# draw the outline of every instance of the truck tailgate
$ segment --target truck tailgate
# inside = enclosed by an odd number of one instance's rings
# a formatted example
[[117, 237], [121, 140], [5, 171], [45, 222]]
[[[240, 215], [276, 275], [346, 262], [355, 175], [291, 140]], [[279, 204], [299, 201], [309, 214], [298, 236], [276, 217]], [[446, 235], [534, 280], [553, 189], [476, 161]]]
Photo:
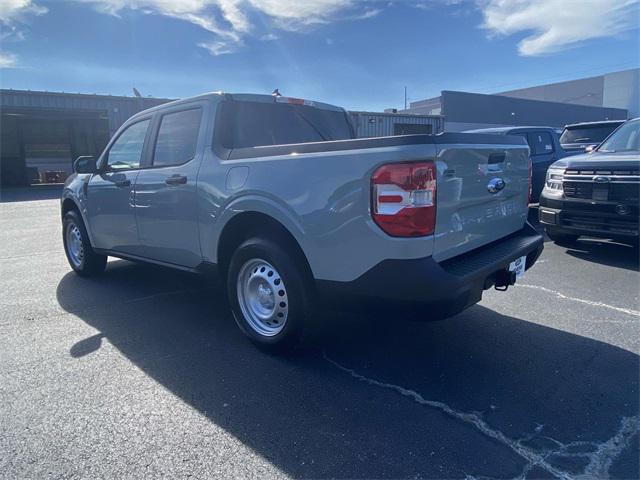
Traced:
[[528, 212], [529, 176], [529, 151], [523, 140], [503, 135], [502, 144], [460, 143], [439, 144], [436, 162], [438, 172], [437, 191], [437, 214], [433, 256], [436, 261], [442, 261], [492, 242], [523, 228]]

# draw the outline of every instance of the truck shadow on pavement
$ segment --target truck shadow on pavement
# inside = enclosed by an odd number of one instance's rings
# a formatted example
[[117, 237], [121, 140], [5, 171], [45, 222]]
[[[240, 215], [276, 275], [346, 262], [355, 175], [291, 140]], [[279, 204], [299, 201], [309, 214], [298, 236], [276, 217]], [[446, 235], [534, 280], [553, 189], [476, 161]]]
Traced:
[[108, 341], [136, 367], [290, 476], [310, 478], [397, 478], [416, 477], [461, 478], [467, 475], [511, 478], [526, 472], [533, 478], [588, 474], [637, 479], [639, 356], [602, 342], [496, 313], [479, 305], [447, 322], [412, 323], [389, 317], [367, 317], [345, 313], [321, 314], [318, 337], [306, 351], [292, 358], [273, 357], [259, 351], [246, 341], [233, 322], [222, 291], [191, 275], [116, 260], [99, 280], [83, 279], [70, 272], [61, 279], [57, 289], [57, 301], [66, 310], [98, 330], [98, 334], [69, 346], [71, 356], [80, 359], [89, 355], [101, 355], [101, 345]]
[[573, 244], [567, 246], [567, 254], [575, 258], [608, 266], [635, 271], [640, 271], [640, 259], [639, 250], [637, 246], [602, 240], [581, 238]]

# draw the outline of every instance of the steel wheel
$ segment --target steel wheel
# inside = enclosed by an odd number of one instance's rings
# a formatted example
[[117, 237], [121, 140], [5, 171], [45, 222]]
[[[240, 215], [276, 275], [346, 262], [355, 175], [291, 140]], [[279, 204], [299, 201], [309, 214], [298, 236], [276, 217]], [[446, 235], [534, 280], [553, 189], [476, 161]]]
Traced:
[[75, 267], [81, 268], [84, 257], [84, 247], [82, 237], [80, 230], [76, 224], [71, 222], [67, 225], [66, 236], [66, 245], [69, 258]]
[[276, 335], [282, 331], [287, 321], [289, 304], [285, 284], [277, 270], [270, 263], [256, 257], [245, 262], [239, 272], [237, 279], [237, 297], [240, 308], [249, 326], [257, 333], [262, 336], [271, 337]]

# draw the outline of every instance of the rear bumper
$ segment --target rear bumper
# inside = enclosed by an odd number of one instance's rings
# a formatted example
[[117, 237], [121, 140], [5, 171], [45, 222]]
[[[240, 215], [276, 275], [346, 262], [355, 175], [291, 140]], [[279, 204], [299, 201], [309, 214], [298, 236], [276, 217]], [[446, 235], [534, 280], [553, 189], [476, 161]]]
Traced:
[[481, 300], [483, 291], [494, 285], [497, 273], [508, 268], [509, 263], [522, 256], [526, 256], [526, 269], [530, 268], [537, 260], [543, 249], [543, 238], [528, 222], [523, 229], [497, 241], [440, 263], [435, 262], [431, 257], [408, 260], [384, 260], [352, 282], [317, 281], [318, 292], [323, 302], [331, 305], [361, 309], [410, 309], [422, 308], [430, 319], [446, 318], [457, 313]]
[[[598, 202], [591, 200], [567, 199], [557, 199], [547, 198], [542, 194], [539, 205], [539, 221], [546, 226], [552, 226], [556, 230], [570, 234], [595, 236], [596, 237], [633, 239], [638, 237], [639, 226], [638, 221], [639, 213], [637, 205], [623, 205], [612, 202]], [[620, 211], [627, 212], [622, 215]], [[625, 210], [620, 210], [622, 206]]]

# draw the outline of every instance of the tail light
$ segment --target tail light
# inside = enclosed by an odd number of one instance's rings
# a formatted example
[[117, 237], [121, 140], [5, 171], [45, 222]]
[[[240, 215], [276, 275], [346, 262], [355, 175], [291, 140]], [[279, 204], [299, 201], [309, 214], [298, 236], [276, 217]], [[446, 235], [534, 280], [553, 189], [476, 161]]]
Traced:
[[416, 237], [430, 235], [435, 231], [436, 211], [436, 168], [432, 162], [416, 162], [414, 163], [398, 163], [383, 165], [375, 171], [372, 177], [372, 217], [376, 224], [389, 235], [397, 237]]

